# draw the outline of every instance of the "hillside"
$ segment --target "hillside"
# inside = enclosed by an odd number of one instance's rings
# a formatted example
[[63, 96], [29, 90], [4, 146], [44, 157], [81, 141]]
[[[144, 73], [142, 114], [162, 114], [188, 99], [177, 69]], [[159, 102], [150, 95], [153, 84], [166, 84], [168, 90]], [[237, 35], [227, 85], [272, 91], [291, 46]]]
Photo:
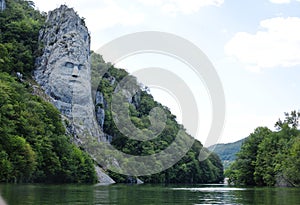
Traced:
[[215, 152], [220, 158], [223, 164], [225, 171], [229, 166], [236, 158], [236, 154], [239, 152], [242, 145], [245, 140], [246, 139], [242, 139], [240, 140], [232, 143], [220, 144], [213, 145], [207, 148], [210, 149], [208, 150]]
[[[177, 123], [174, 116], [167, 107], [154, 100], [153, 96], [146, 90], [138, 86], [137, 80], [134, 76], [130, 76], [124, 69], [119, 69], [109, 64], [105, 63], [100, 54], [92, 53], [92, 86], [96, 91], [96, 112], [98, 121], [103, 122], [99, 124], [105, 133], [112, 139], [111, 144], [119, 150], [127, 154], [142, 156], [150, 156], [151, 154], [158, 153], [166, 149], [175, 141], [178, 132], [183, 126]], [[144, 176], [140, 177], [144, 182], [157, 183], [199, 183], [218, 182], [223, 180], [223, 167], [219, 158], [216, 154], [212, 153], [206, 161], [199, 162], [197, 158], [203, 145], [196, 139], [190, 150], [173, 166], [162, 172], [149, 176]], [[121, 132], [113, 120], [113, 113], [111, 105], [112, 97], [119, 83], [123, 78], [129, 78], [132, 82], [132, 86], [135, 86], [137, 91], [136, 94], [126, 99], [124, 103], [129, 109], [130, 114], [129, 119], [121, 119], [124, 123], [130, 121], [138, 128], [142, 130], [147, 129], [151, 124], [148, 116], [150, 111], [155, 107], [159, 107], [165, 112], [167, 120], [165, 129], [154, 139], [145, 141], [139, 141], [135, 139], [131, 139], [127, 137], [131, 133]], [[144, 169], [155, 169], [164, 165], [161, 160], [157, 160], [154, 164], [143, 164]], [[116, 181], [126, 182], [127, 178], [122, 175], [111, 173]], [[105, 67], [107, 70], [103, 78], [97, 77]], [[133, 160], [125, 163], [134, 167], [142, 165], [137, 165]], [[172, 159], [177, 153], [173, 153], [164, 157]], [[187, 134], [184, 133], [186, 141], [193, 138]], [[97, 95], [99, 99], [97, 101]], [[181, 143], [186, 143], [182, 141]]]
[[[176, 141], [178, 145], [187, 143], [183, 140], [175, 141], [179, 130], [184, 130], [183, 125], [178, 124], [169, 109], [153, 99], [152, 95], [141, 87], [133, 76], [129, 75], [124, 69], [119, 69], [103, 61], [101, 56], [90, 51], [88, 32], [83, 19], [72, 9], [62, 6], [51, 13], [50, 21], [44, 23], [47, 15], [35, 10], [33, 1], [13, 0], [6, 0], [6, 9], [0, 12], [0, 146], [0, 182], [81, 183], [95, 183], [98, 179], [101, 183], [101, 178], [96, 176], [95, 166], [101, 166], [101, 162], [111, 160], [119, 166], [125, 166], [131, 169], [159, 168], [165, 165], [159, 161], [153, 160], [138, 164], [134, 159], [120, 159], [110, 153], [94, 156], [82, 145], [80, 139], [88, 139], [92, 135], [98, 142], [102, 140], [124, 153], [134, 156], [151, 156], [164, 150]], [[157, 174], [139, 177], [145, 182], [154, 183], [210, 183], [223, 181], [223, 166], [218, 156], [213, 153], [204, 161], [199, 161], [198, 157], [203, 145], [196, 139], [190, 148], [175, 165]], [[129, 108], [129, 118], [133, 125], [149, 134], [152, 130], [146, 130], [152, 123], [148, 116], [150, 111], [157, 106], [166, 112], [166, 127], [155, 139], [144, 141], [130, 139], [118, 129], [114, 120], [115, 114], [111, 109], [112, 96], [116, 91], [118, 84], [126, 77], [132, 79], [137, 89], [137, 94], [122, 104]], [[88, 115], [82, 115], [86, 120], [77, 127], [69, 111], [89, 109], [94, 109], [90, 113], [96, 112], [97, 120], [89, 121], [94, 116]], [[78, 106], [74, 109], [74, 96], [65, 94], [73, 94], [74, 76], [78, 82], [82, 76], [86, 81], [78, 87], [75, 93], [80, 95], [80, 103], [89, 103], [88, 106]], [[107, 173], [117, 182], [129, 182], [134, 176], [129, 176], [116, 173], [102, 165], [103, 170]], [[97, 94], [91, 98], [85, 98], [82, 94], [87, 94], [90, 88], [81, 91], [90, 84]], [[79, 59], [78, 53], [86, 58], [84, 65], [74, 61]], [[90, 122], [97, 122], [102, 134], [93, 131], [95, 127]], [[177, 152], [172, 152], [165, 156], [165, 161], [170, 161]], [[99, 70], [106, 70], [102, 78], [96, 78]], [[184, 139], [194, 140], [193, 137], [183, 132]], [[64, 74], [66, 78], [61, 78], [62, 66], [66, 69]], [[66, 53], [58, 52], [54, 48], [65, 49]], [[40, 72], [39, 75], [31, 76], [38, 68]], [[75, 74], [71, 70], [74, 66], [78, 69]], [[64, 59], [59, 58], [55, 55], [64, 54]], [[54, 67], [57, 73], [51, 78]], [[84, 132], [88, 125], [89, 132]], [[85, 42], [84, 46], [78, 43]], [[37, 68], [36, 64], [43, 65]], [[59, 79], [62, 84], [56, 83]], [[93, 78], [89, 77], [91, 71]], [[46, 84], [51, 81], [52, 85]], [[51, 90], [54, 86], [55, 92]]]

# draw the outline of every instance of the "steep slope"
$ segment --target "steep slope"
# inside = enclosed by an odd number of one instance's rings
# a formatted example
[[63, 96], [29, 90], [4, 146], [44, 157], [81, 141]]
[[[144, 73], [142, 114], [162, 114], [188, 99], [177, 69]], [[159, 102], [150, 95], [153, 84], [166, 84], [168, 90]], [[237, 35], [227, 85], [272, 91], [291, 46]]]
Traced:
[[[135, 77], [131, 76], [123, 69], [116, 68], [110, 64], [105, 63], [99, 54], [92, 53], [92, 86], [95, 91], [96, 113], [99, 124], [110, 140], [112, 145], [126, 154], [142, 156], [151, 156], [161, 152], [170, 146], [176, 139], [178, 132], [184, 127], [177, 123], [175, 117], [168, 108], [155, 101], [150, 93], [140, 85]], [[219, 182], [223, 180], [223, 167], [220, 160], [217, 155], [211, 154], [207, 160], [199, 162], [198, 157], [203, 145], [196, 139], [191, 148], [187, 153], [183, 155], [181, 160], [165, 171], [146, 177], [141, 177], [145, 182], [158, 183], [200, 183]], [[154, 108], [161, 108], [166, 115], [166, 124], [165, 128], [155, 139], [144, 141], [140, 141], [136, 139], [129, 138], [131, 133], [121, 130], [114, 121], [114, 111], [112, 109], [112, 99], [118, 90], [118, 86], [122, 85], [123, 79], [130, 79], [131, 85], [135, 90], [134, 94], [125, 93], [124, 98], [121, 104], [129, 111], [129, 119], [122, 118], [118, 115], [120, 122], [126, 122], [130, 120], [138, 130], [147, 130], [151, 125], [149, 118], [149, 112]], [[137, 164], [129, 159], [126, 163], [133, 168], [142, 166], [145, 170], [150, 169], [154, 170], [158, 167], [163, 166], [163, 161], [157, 159], [154, 164]], [[127, 181], [126, 177], [114, 173], [110, 173], [119, 181]], [[165, 155], [166, 159], [172, 160], [177, 153], [175, 149], [171, 155]], [[186, 135], [185, 140], [195, 140], [186, 133], [183, 134]], [[105, 69], [105, 73], [101, 72]]]
[[[103, 166], [102, 162], [109, 161], [108, 165], [113, 164], [117, 167], [127, 167], [134, 171], [147, 169], [158, 170], [182, 152], [179, 146], [195, 139], [186, 133], [182, 125], [178, 124], [168, 108], [155, 101], [149, 92], [141, 87], [135, 78], [122, 69], [118, 69], [111, 65], [104, 62], [100, 55], [94, 53], [90, 56], [90, 36], [82, 18], [73, 10], [64, 5], [44, 16], [34, 9], [34, 5], [29, 1], [22, 1], [6, 0], [6, 10], [0, 12], [0, 55], [0, 98], [1, 102], [0, 107], [0, 154], [1, 158], [0, 169], [0, 181], [33, 182], [57, 182], [61, 183], [74, 182], [95, 182], [96, 177], [93, 163], [97, 162], [113, 178], [118, 182], [134, 182], [135, 178], [113, 172], [108, 166]], [[203, 183], [218, 182], [223, 180], [223, 168], [220, 160], [217, 155], [211, 154], [206, 161], [199, 161], [198, 156], [203, 146], [199, 141], [195, 140], [190, 149], [183, 153], [182, 158], [167, 170], [148, 176], [141, 177], [143, 181], [154, 183]], [[127, 106], [129, 110], [129, 118], [133, 126], [145, 132], [138, 132], [148, 134], [160, 128], [160, 124], [154, 123], [153, 130], [147, 130], [153, 123], [149, 117], [150, 110], [157, 107], [163, 110], [166, 115], [166, 127], [155, 139], [144, 141], [131, 139], [118, 128], [114, 120], [115, 114], [111, 108], [112, 95], [119, 92], [118, 86], [124, 77], [131, 79], [137, 92], [133, 96], [125, 92], [125, 101], [121, 104]], [[99, 150], [98, 144], [111, 146], [123, 153], [133, 156], [150, 156], [151, 160], [144, 162], [135, 161], [134, 157], [125, 160], [114, 155], [106, 150], [93, 153], [93, 149], [86, 149], [85, 140]], [[175, 143], [175, 149], [165, 155], [163, 161], [156, 160], [155, 156]], [[99, 173], [98, 180], [111, 180], [99, 167], [95, 169]], [[33, 80], [30, 75], [34, 68], [34, 60], [38, 55], [34, 77], [44, 92], [38, 86]], [[182, 138], [176, 138], [180, 129]], [[103, 69], [105, 72], [96, 77]], [[40, 94], [41, 98], [31, 94]], [[42, 25], [46, 16], [47, 22]], [[43, 99], [49, 100], [53, 105], [47, 102]], [[89, 156], [83, 150], [89, 151]], [[93, 65], [91, 70], [90, 59]], [[18, 78], [11, 77], [9, 74]]]

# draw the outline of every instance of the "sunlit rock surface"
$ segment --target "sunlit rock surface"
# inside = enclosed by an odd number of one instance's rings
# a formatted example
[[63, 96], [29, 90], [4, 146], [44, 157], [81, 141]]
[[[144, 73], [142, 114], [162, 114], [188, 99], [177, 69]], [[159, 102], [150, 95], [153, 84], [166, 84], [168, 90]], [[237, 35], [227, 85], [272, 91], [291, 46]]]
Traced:
[[90, 64], [89, 60], [90, 56], [90, 38], [88, 30], [84, 24], [84, 21], [78, 16], [74, 10], [64, 5], [53, 11], [49, 12], [45, 26], [40, 32], [39, 39], [43, 47], [43, 55], [37, 61], [37, 68], [34, 74], [36, 80], [51, 98], [54, 105], [68, 118], [75, 123], [77, 134], [87, 134], [94, 137], [98, 137], [100, 142], [103, 135], [99, 130], [95, 119], [94, 106], [91, 95], [91, 86], [90, 81], [91, 77]]
[[[73, 135], [76, 144], [81, 145], [83, 140], [91, 137], [100, 142], [108, 142], [107, 137], [101, 130], [96, 119], [95, 112], [95, 106], [92, 99], [91, 90], [91, 76], [90, 53], [90, 36], [87, 28], [84, 22], [72, 8], [63, 5], [53, 11], [49, 12], [44, 28], [40, 31], [39, 40], [42, 47], [42, 56], [37, 59], [37, 67], [34, 73], [34, 77], [50, 98], [52, 103], [60, 110], [64, 118], [68, 120], [67, 127], [69, 133]], [[111, 183], [115, 182], [110, 177], [103, 173], [100, 168], [96, 168], [100, 183]], [[98, 114], [101, 115], [99, 124], [103, 127], [104, 119], [104, 111], [100, 110]]]

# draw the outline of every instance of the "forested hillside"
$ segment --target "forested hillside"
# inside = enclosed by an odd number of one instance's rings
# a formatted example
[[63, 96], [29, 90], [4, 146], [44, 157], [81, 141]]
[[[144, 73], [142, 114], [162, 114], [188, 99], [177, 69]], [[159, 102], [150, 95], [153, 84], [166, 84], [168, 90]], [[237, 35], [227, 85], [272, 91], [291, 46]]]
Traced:
[[[65, 127], [59, 112], [53, 105], [41, 98], [45, 94], [33, 95], [38, 87], [32, 77], [36, 57], [40, 56], [43, 50], [38, 41], [38, 34], [45, 21], [45, 15], [34, 9], [33, 1], [15, 0], [6, 0], [7, 8], [0, 15], [0, 152], [0, 182], [84, 183], [94, 183], [97, 179], [94, 167], [94, 162], [89, 155], [80, 148], [72, 144], [72, 136], [67, 136]], [[149, 92], [140, 88], [140, 95], [137, 101], [128, 105], [130, 110], [130, 119], [137, 128], [145, 129], [151, 124], [148, 116], [151, 109], [158, 106], [167, 113], [167, 125], [163, 132], [155, 139], [143, 142], [129, 139], [118, 130], [112, 119], [112, 114], [109, 104], [111, 100], [111, 96], [118, 82], [128, 74], [125, 70], [116, 68], [104, 62], [100, 55], [93, 53], [92, 58], [93, 67], [100, 68], [104, 66], [109, 68], [102, 79], [94, 77], [100, 74], [94, 72], [93, 87], [103, 94], [105, 100], [105, 104], [97, 104], [98, 107], [105, 108], [105, 120], [103, 126], [103, 131], [112, 137], [112, 144], [118, 149], [126, 153], [137, 155], [150, 155], [166, 148], [173, 142], [179, 129], [184, 127], [177, 123], [174, 115], [172, 115], [168, 108], [155, 101]], [[218, 155], [212, 154], [204, 161], [198, 161], [199, 152], [203, 147], [199, 141], [195, 141], [190, 151], [173, 167], [161, 173], [151, 176], [141, 177], [145, 182], [158, 183], [203, 183], [218, 182], [223, 180], [223, 167]], [[128, 177], [110, 172], [111, 176], [118, 182], [127, 182]], [[111, 79], [115, 79], [115, 83], [111, 83]]]
[[[111, 65], [105, 63], [99, 54], [93, 53], [92, 56], [92, 85], [94, 89], [98, 88], [98, 91], [102, 93], [104, 100], [103, 104], [95, 105], [105, 110], [105, 119], [103, 127], [104, 132], [112, 136], [112, 144], [119, 150], [125, 153], [140, 156], [157, 153], [167, 148], [176, 138], [178, 131], [184, 127], [176, 122], [176, 117], [171, 113], [169, 109], [155, 100], [148, 90], [141, 87], [139, 87], [136, 95], [132, 99], [132, 103], [126, 102], [129, 109], [131, 123], [132, 122], [138, 129], [146, 129], [150, 126], [149, 113], [153, 108], [158, 107], [162, 109], [167, 114], [166, 126], [162, 133], [158, 135], [155, 139], [146, 141], [141, 141], [130, 139], [122, 134], [113, 121], [111, 106], [111, 97], [118, 84], [124, 77], [128, 77], [129, 75], [124, 69], [118, 69]], [[212, 153], [206, 161], [199, 162], [198, 157], [203, 145], [198, 141], [196, 140], [192, 147], [182, 159], [172, 167], [165, 171], [151, 176], [141, 177], [142, 180], [146, 182], [157, 183], [210, 183], [223, 181], [223, 167], [219, 158], [216, 154]], [[126, 177], [111, 173], [117, 181], [126, 181]], [[107, 71], [99, 81], [98, 79], [99, 71], [108, 69]], [[131, 79], [137, 87], [139, 84], [136, 78], [131, 75]]]
[[207, 148], [211, 151], [212, 151], [217, 154], [220, 158], [223, 164], [225, 170], [229, 167], [232, 162], [236, 159], [236, 155], [240, 150], [242, 145], [245, 140], [246, 139], [242, 139], [240, 140], [232, 143], [220, 144], [213, 145]]
[[259, 127], [247, 138], [241, 148], [241, 151], [237, 154], [237, 158], [236, 160], [225, 173], [231, 182], [236, 184], [268, 186], [300, 186], [300, 132], [298, 129], [298, 121], [300, 116], [300, 112], [293, 111], [290, 113], [285, 113], [286, 118], [283, 121], [279, 120], [276, 124], [277, 131], [272, 131], [265, 127]]

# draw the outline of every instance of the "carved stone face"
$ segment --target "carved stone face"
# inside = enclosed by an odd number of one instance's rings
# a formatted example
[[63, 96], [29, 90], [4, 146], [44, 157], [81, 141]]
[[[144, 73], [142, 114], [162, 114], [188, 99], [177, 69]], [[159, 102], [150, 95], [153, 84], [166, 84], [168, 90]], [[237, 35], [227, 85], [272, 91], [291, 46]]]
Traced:
[[65, 116], [71, 121], [76, 131], [76, 135], [87, 136], [87, 135], [99, 137], [101, 136], [97, 126], [97, 122], [95, 118], [94, 110], [95, 108], [92, 100], [91, 87], [91, 68], [89, 60], [90, 56], [90, 39], [88, 30], [83, 23], [81, 18], [77, 15], [75, 11], [65, 6], [61, 6], [60, 8], [53, 11], [48, 15], [47, 22], [45, 28], [40, 31], [39, 39], [43, 46], [43, 55], [37, 59], [37, 68], [35, 71], [35, 79], [52, 99], [52, 102], [61, 112]]
[[[60, 110], [68, 112], [67, 110], [70, 109], [70, 105], [74, 104], [78, 104], [83, 106], [90, 103], [91, 92], [90, 89], [90, 64], [86, 58], [85, 60], [83, 56], [76, 59], [74, 56], [70, 55], [58, 59], [47, 67], [51, 72], [49, 73], [48, 88], [48, 92], [52, 98], [56, 101], [55, 104]], [[51, 63], [51, 55], [49, 59]]]

